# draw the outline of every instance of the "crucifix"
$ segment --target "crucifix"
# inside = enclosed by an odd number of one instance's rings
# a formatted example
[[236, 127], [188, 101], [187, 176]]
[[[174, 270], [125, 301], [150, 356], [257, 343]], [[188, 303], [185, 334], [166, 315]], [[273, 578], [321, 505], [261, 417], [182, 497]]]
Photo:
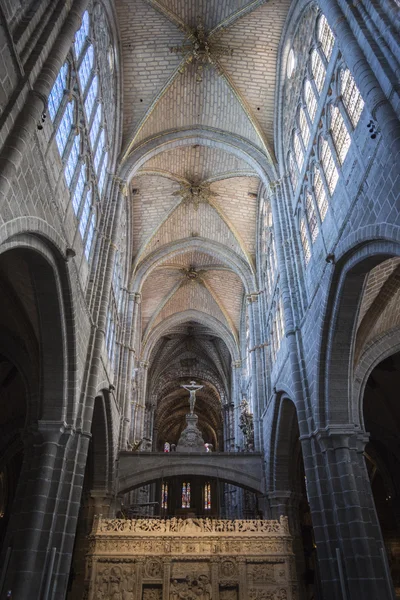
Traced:
[[195, 384], [195, 381], [191, 381], [189, 385], [182, 385], [181, 387], [185, 389], [190, 392], [189, 402], [190, 406], [190, 414], [193, 415], [194, 413], [194, 409], [196, 398], [196, 391], [197, 391], [203, 388], [204, 386]]

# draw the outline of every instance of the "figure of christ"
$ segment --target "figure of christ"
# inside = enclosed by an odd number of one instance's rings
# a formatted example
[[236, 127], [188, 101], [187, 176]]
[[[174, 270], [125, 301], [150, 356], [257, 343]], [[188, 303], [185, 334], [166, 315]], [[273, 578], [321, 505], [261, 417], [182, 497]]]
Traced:
[[196, 391], [197, 391], [203, 388], [204, 386], [195, 384], [195, 381], [191, 381], [189, 385], [182, 385], [181, 387], [189, 391], [190, 395], [189, 400], [190, 410], [190, 414], [193, 415], [194, 413], [194, 408], [196, 400]]

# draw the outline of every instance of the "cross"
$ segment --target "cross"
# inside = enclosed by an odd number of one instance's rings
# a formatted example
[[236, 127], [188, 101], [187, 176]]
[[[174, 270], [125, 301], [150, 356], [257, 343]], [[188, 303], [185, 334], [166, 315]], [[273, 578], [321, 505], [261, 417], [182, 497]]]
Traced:
[[201, 385], [197, 385], [195, 381], [191, 381], [189, 385], [182, 385], [181, 387], [185, 389], [190, 392], [189, 402], [190, 406], [190, 415], [194, 414], [194, 409], [196, 398], [196, 391], [197, 391], [205, 387]]

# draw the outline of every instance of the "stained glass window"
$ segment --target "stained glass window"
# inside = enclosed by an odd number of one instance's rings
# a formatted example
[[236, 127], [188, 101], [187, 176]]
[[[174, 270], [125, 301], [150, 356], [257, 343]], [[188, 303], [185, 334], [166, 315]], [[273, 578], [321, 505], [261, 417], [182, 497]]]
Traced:
[[104, 128], [101, 132], [98, 143], [96, 151], [94, 158], [94, 164], [96, 172], [98, 172], [101, 158], [102, 156], [103, 151], [105, 142], [105, 137]]
[[92, 148], [96, 147], [95, 146], [101, 123], [101, 118], [102, 108], [101, 104], [98, 104], [90, 130], [90, 139]]
[[304, 147], [307, 148], [310, 136], [310, 131], [307, 120], [306, 115], [303, 108], [301, 107], [299, 111], [299, 126], [301, 134], [303, 141]]
[[335, 39], [332, 31], [328, 24], [325, 16], [321, 15], [318, 25], [318, 38], [321, 44], [322, 49], [327, 60], [329, 62], [331, 57]]
[[351, 143], [351, 138], [346, 126], [339, 108], [336, 106], [330, 106], [331, 125], [332, 137], [334, 142], [335, 148], [340, 162], [342, 165], [348, 152]]
[[60, 70], [49, 96], [48, 101], [48, 108], [51, 120], [54, 121], [64, 95], [64, 91], [67, 86], [68, 63], [64, 63]]
[[94, 236], [95, 224], [95, 215], [93, 212], [90, 221], [87, 236], [85, 244], [85, 255], [87, 260], [89, 260], [90, 252], [91, 252], [92, 244]]
[[341, 71], [340, 77], [341, 79], [341, 93], [343, 102], [353, 126], [355, 128], [357, 125], [364, 107], [364, 101], [348, 68]]
[[204, 487], [204, 509], [206, 510], [210, 510], [211, 508], [211, 487], [210, 483], [207, 482]]
[[87, 192], [85, 199], [81, 216], [79, 226], [80, 232], [82, 239], [84, 239], [88, 222], [89, 220], [91, 205], [91, 199], [92, 195], [91, 190], [90, 188]]
[[98, 184], [99, 194], [101, 195], [103, 190], [105, 179], [108, 160], [108, 153], [106, 152], [103, 159], [99, 177]]
[[303, 165], [304, 157], [303, 149], [300, 140], [299, 136], [297, 132], [295, 132], [293, 138], [293, 144], [294, 152], [298, 167], [298, 170], [301, 171]]
[[77, 57], [79, 57], [81, 53], [87, 37], [89, 33], [89, 15], [87, 11], [86, 11], [83, 16], [81, 25], [80, 29], [76, 32], [75, 39], [75, 52]]
[[326, 195], [325, 189], [320, 171], [318, 167], [314, 164], [313, 174], [314, 172], [314, 191], [320, 215], [321, 221], [323, 221], [326, 215], [328, 207], [328, 201]]
[[300, 223], [300, 236], [303, 249], [304, 256], [306, 264], [309, 262], [311, 255], [309, 242], [307, 233], [307, 229], [306, 224], [304, 218], [301, 218]]
[[79, 68], [79, 77], [81, 85], [82, 93], [86, 88], [93, 66], [94, 60], [94, 50], [92, 44], [87, 50], [85, 54], [81, 64]]
[[75, 170], [77, 165], [80, 152], [80, 145], [81, 141], [80, 138], [80, 134], [75, 136], [69, 156], [65, 166], [65, 176], [67, 183], [68, 187], [70, 187]]
[[324, 170], [325, 176], [330, 194], [332, 195], [336, 187], [338, 179], [338, 173], [330, 147], [328, 141], [324, 140], [321, 147], [321, 162]]
[[61, 120], [58, 127], [56, 134], [56, 141], [60, 156], [62, 157], [70, 134], [73, 122], [74, 112], [74, 103], [70, 101], [67, 105]]
[[85, 110], [88, 122], [90, 122], [92, 112], [97, 95], [98, 89], [98, 79], [97, 75], [95, 75], [90, 85], [85, 102]]
[[326, 73], [326, 70], [318, 51], [314, 49], [311, 55], [311, 68], [312, 72], [318, 92], [320, 93], [323, 87], [324, 82]]
[[166, 509], [168, 509], [168, 483], [162, 483], [161, 500], [161, 508], [165, 510]]
[[304, 95], [308, 113], [310, 118], [311, 122], [313, 122], [316, 114], [317, 106], [317, 100], [313, 89], [311, 84], [309, 80], [306, 80], [304, 88]]
[[81, 168], [80, 172], [75, 188], [73, 195], [72, 202], [75, 214], [77, 215], [79, 211], [83, 194], [86, 181], [86, 166], [84, 163]]
[[319, 231], [318, 223], [313, 201], [312, 196], [308, 190], [306, 193], [305, 204], [307, 219], [312, 243], [314, 243], [318, 235]]
[[182, 508], [190, 508], [190, 502], [191, 498], [190, 497], [191, 495], [190, 482], [184, 482], [182, 485]]

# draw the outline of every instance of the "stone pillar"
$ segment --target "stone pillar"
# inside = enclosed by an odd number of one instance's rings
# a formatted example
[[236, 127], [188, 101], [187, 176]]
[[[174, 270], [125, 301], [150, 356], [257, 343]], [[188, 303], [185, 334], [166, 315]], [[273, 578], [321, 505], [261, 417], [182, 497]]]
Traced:
[[335, 600], [343, 597], [343, 587], [349, 599], [358, 598], [365, 600], [393, 600], [394, 592], [391, 580], [387, 575], [387, 561], [363, 454], [366, 438], [350, 426], [346, 428], [333, 427], [318, 431], [310, 436], [302, 436], [302, 443], [307, 485], [307, 492], [311, 510], [324, 600]]
[[169, 597], [170, 591], [171, 568], [171, 560], [169, 557], [163, 559], [163, 587], [162, 596], [163, 600], [169, 600], [170, 596]]
[[219, 565], [218, 561], [214, 560], [213, 560], [210, 565], [211, 569], [211, 578], [212, 596], [212, 600], [219, 600], [219, 568], [218, 570]]
[[244, 558], [238, 558], [239, 585], [239, 600], [248, 600], [247, 578], [247, 574], [246, 572], [247, 568], [246, 559]]
[[261, 343], [261, 333], [262, 329], [259, 308], [259, 294], [256, 292], [247, 296], [249, 314], [251, 349], [252, 384], [253, 390], [253, 398], [254, 404], [253, 408], [254, 422], [254, 450], [260, 451], [262, 443], [261, 418], [262, 411], [266, 402], [265, 373], [265, 363], [263, 355], [263, 347]]

